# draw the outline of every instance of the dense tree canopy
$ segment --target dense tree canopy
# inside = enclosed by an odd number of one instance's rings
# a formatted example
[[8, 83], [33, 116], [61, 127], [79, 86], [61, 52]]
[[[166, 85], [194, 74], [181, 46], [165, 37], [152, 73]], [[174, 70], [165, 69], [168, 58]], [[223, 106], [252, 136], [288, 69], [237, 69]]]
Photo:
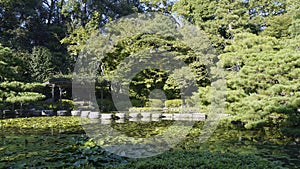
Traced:
[[[218, 57], [213, 59], [219, 67], [225, 70], [227, 83], [226, 112], [232, 115], [233, 119], [245, 122], [247, 129], [266, 124], [270, 121], [270, 116], [279, 116], [285, 119], [284, 124], [288, 126], [299, 126], [299, 118], [297, 110], [300, 106], [299, 100], [300, 18], [300, 9], [299, 0], [264, 0], [260, 1], [240, 0], [236, 1], [228, 0], [217, 1], [213, 0], [108, 0], [101, 1], [95, 0], [0, 0], [0, 96], [2, 107], [15, 103], [34, 101], [45, 98], [41, 93], [42, 83], [54, 77], [71, 75], [76, 61], [80, 59], [80, 52], [86, 48], [88, 40], [103, 30], [102, 28], [122, 17], [135, 13], [159, 12], [167, 16], [175, 13], [203, 31], [213, 46], [217, 51]], [[100, 96], [102, 90], [106, 105], [111, 104], [111, 78], [117, 68], [123, 66], [121, 61], [130, 56], [141, 58], [146, 53], [142, 51], [157, 52], [162, 50], [170, 52], [175, 58], [183, 60], [193, 72], [199, 89], [189, 101], [198, 106], [205, 112], [209, 111], [212, 98], [207, 94], [211, 89], [211, 81], [205, 60], [196, 59], [197, 51], [206, 51], [207, 45], [200, 49], [195, 49], [193, 45], [200, 42], [192, 41], [184, 44], [175, 36], [171, 36], [175, 29], [171, 23], [162, 21], [160, 27], [162, 34], [144, 33], [138, 33], [118, 40], [110, 50], [105, 50], [105, 58], [101, 59], [96, 80], [96, 95]], [[138, 103], [134, 106], [144, 106], [152, 90], [159, 89], [164, 91], [167, 99], [180, 98], [180, 86], [189, 86], [188, 83], [176, 83], [176, 80], [184, 78], [188, 79], [185, 68], [174, 74], [157, 69], [146, 69], [137, 74], [130, 83], [130, 97]], [[122, 27], [131, 29], [129, 21]], [[114, 106], [107, 106], [112, 110]]]

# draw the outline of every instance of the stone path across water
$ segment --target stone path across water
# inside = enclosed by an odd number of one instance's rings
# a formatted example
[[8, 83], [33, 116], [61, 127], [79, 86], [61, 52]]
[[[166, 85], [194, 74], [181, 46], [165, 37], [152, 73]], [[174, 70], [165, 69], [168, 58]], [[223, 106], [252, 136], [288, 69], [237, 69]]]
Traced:
[[101, 119], [102, 122], [103, 120], [103, 124], [110, 124], [112, 120], [116, 122], [117, 123], [125, 123], [126, 119], [130, 121], [139, 121], [146, 122], [164, 120], [168, 120], [189, 121], [205, 121], [206, 117], [207, 116], [203, 113], [171, 113], [173, 114], [167, 113], [158, 113], [160, 112], [151, 113], [147, 112], [143, 113], [132, 113], [128, 112], [110, 113], [104, 113], [89, 111], [72, 111], [71, 115], [75, 116], [79, 116], [84, 118], [97, 119]]

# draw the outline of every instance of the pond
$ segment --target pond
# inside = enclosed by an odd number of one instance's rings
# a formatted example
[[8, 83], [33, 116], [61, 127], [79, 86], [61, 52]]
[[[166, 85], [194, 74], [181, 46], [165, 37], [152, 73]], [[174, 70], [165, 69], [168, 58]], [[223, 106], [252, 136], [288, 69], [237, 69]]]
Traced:
[[[108, 125], [125, 135], [136, 139], [132, 143], [137, 143], [139, 139], [152, 137], [161, 133], [172, 126], [174, 130], [182, 131], [182, 128], [186, 128], [187, 125], [193, 124], [191, 128], [187, 127], [188, 131], [188, 134], [182, 138], [182, 139], [174, 148], [189, 150], [195, 149], [204, 151], [225, 152], [244, 154], [254, 154], [268, 159], [272, 161], [280, 161], [284, 163], [284, 166], [295, 168], [300, 165], [300, 144], [293, 139], [285, 136], [276, 128], [265, 127], [259, 130], [246, 130], [232, 125], [222, 126], [221, 125], [217, 128], [206, 142], [202, 143], [199, 142], [199, 137], [201, 137], [202, 129], [205, 123], [204, 121], [195, 121], [192, 123], [187, 123], [183, 120], [178, 122], [173, 120], [146, 121], [140, 120], [133, 120], [128, 119], [121, 123], [114, 120], [110, 124], [106, 122], [98, 128], [108, 130], [102, 126]], [[121, 139], [118, 143], [122, 144], [122, 135], [113, 136], [113, 140], [109, 136], [105, 138], [101, 137], [101, 142], [100, 144], [106, 141], [110, 144], [114, 141]], [[180, 137], [180, 135], [174, 131], [174, 135]], [[93, 126], [94, 131], [97, 130]], [[126, 140], [127, 143], [130, 140]]]
[[[188, 129], [187, 134], [183, 136], [175, 147], [166, 147], [172, 149], [167, 152], [174, 150], [185, 151], [183, 152], [194, 151], [239, 154], [253, 155], [273, 161], [277, 161], [285, 167], [292, 168], [297, 168], [300, 164], [300, 144], [291, 138], [285, 137], [277, 128], [263, 128], [259, 130], [246, 130], [230, 125], [225, 125], [221, 122], [218, 127], [206, 142], [200, 144], [199, 137], [205, 121], [195, 121], [190, 129], [188, 124], [192, 124], [184, 121], [179, 122], [172, 120], [144, 121], [140, 120], [134, 121], [126, 119], [121, 122], [117, 120], [111, 120], [104, 123], [99, 120], [84, 120], [78, 117], [37, 117], [33, 118], [7, 119], [0, 121], [1, 134], [0, 159], [0, 168], [6, 168], [13, 166], [16, 168], [43, 166], [51, 165], [52, 167], [73, 166], [80, 166], [88, 162], [99, 165], [99, 159], [102, 166], [114, 164], [119, 165], [129, 160], [104, 151], [98, 144], [102, 146], [115, 142], [127, 144], [128, 142], [127, 137], [131, 138], [130, 143], [141, 144], [146, 144], [144, 141], [151, 137], [156, 136], [172, 127], [179, 130]], [[100, 135], [106, 132], [99, 132], [99, 130], [108, 129], [108, 126], [122, 135], [114, 136]], [[100, 136], [92, 139], [88, 138], [85, 129], [91, 126], [95, 134]], [[83, 128], [79, 123], [85, 121]], [[124, 152], [118, 152], [122, 155], [128, 155]], [[174, 134], [180, 136], [180, 134], [176, 133]]]

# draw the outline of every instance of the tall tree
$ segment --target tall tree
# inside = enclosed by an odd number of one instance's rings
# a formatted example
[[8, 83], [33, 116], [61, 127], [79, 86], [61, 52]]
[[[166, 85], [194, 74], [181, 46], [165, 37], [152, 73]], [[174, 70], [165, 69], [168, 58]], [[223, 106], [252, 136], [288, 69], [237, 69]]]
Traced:
[[221, 1], [209, 0], [180, 0], [173, 6], [173, 11], [184, 16], [197, 25], [199, 25], [207, 34], [211, 41], [217, 49], [221, 52], [225, 47], [229, 43], [228, 40], [232, 39], [236, 33], [246, 32], [253, 33], [257, 34], [262, 31], [262, 28], [267, 26], [266, 18], [274, 16], [279, 15], [286, 12], [286, 2], [282, 0], [276, 1], [270, 1], [266, 0], [257, 2], [249, 1], [243, 1], [241, 0], [237, 1], [225, 0]]
[[70, 19], [68, 23], [68, 31], [69, 35], [60, 41], [70, 47], [68, 49], [72, 56], [76, 58], [88, 39], [89, 39], [92, 32], [96, 31], [110, 21], [115, 20], [123, 16], [131, 14], [135, 12], [142, 12], [142, 7], [138, 0], [104, 0], [105, 1], [91, 0], [92, 1], [82, 0], [79, 1], [75, 0], [70, 0], [65, 2], [62, 12], [64, 16]]
[[12, 104], [14, 109], [14, 103], [18, 103], [22, 104], [31, 101], [36, 101], [41, 99], [45, 97], [42, 93], [42, 88], [43, 90], [44, 85], [40, 83], [26, 83], [24, 79], [27, 76], [24, 76], [24, 68], [23, 70], [24, 65], [23, 61], [13, 55], [11, 49], [0, 45], [0, 98], [1, 102], [0, 107], [8, 106], [8, 105]]

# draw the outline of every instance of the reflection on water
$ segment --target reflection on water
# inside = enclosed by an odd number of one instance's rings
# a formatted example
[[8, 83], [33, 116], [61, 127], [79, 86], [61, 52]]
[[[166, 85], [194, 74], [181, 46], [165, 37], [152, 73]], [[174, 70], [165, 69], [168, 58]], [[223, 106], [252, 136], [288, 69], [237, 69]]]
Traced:
[[[122, 134], [122, 136], [132, 137], [132, 143], [135, 143], [141, 146], [141, 155], [147, 152], [142, 150], [145, 138], [149, 138], [153, 136], [158, 136], [172, 126], [179, 136], [182, 128], [185, 128], [184, 123], [193, 123], [193, 127], [188, 132], [174, 148], [189, 150], [205, 150], [221, 152], [226, 152], [248, 154], [254, 154], [272, 161], [281, 161], [289, 168], [297, 168], [300, 164], [300, 146], [298, 142], [283, 135], [278, 128], [266, 127], [259, 130], [245, 130], [231, 125], [225, 125], [222, 122], [207, 142], [199, 144], [199, 138], [205, 121], [192, 121], [188, 119], [183, 120], [181, 125], [173, 125], [177, 121], [171, 120], [166, 120], [153, 116], [149, 119], [148, 117], [142, 118], [130, 118], [108, 119], [88, 119], [89, 123], [85, 123], [97, 128], [92, 128], [94, 132], [103, 129], [104, 126], [110, 127]], [[39, 127], [29, 126], [23, 124], [21, 128], [6, 128], [2, 126], [0, 133], [3, 134], [2, 141], [2, 145], [6, 141], [5, 137], [9, 137], [11, 135], [28, 135], [33, 134], [50, 137], [59, 135], [61, 133], [68, 134], [75, 133], [79, 136], [84, 132], [78, 124], [70, 125], [70, 128], [62, 127], [66, 124], [55, 125], [54, 127], [48, 128], [42, 127], [38, 122]], [[122, 137], [116, 137], [112, 135], [108, 140], [108, 141], [114, 140], [122, 143], [127, 140]], [[172, 137], [165, 137], [165, 141], [159, 142], [162, 147], [168, 143]], [[48, 121], [50, 117], [48, 118], [33, 118], [32, 120]], [[150, 153], [153, 149], [153, 146], [150, 144], [145, 146]], [[70, 121], [69, 117], [65, 117], [69, 120], [59, 121], [59, 123], [65, 123]], [[101, 144], [105, 144], [107, 140], [103, 140]], [[125, 153], [121, 151], [117, 153]]]
[[[278, 129], [274, 128], [263, 128], [259, 130], [245, 130], [231, 126], [219, 126], [217, 129], [207, 142], [203, 143], [199, 143], [199, 138], [205, 121], [189, 121], [191, 119], [181, 119], [182, 124], [187, 121], [194, 123], [193, 128], [189, 130], [188, 134], [177, 144], [175, 148], [205, 150], [222, 152], [226, 152], [248, 154], [254, 154], [270, 160], [271, 161], [280, 161], [290, 168], [297, 168], [300, 164], [300, 145], [292, 140], [282, 135]], [[153, 136], [158, 136], [172, 126], [174, 130], [180, 131], [176, 135], [180, 136], [180, 132], [185, 126], [183, 125], [174, 125], [174, 123], [179, 121], [156, 118], [146, 118], [135, 118], [111, 120], [110, 123], [99, 119], [99, 126], [109, 126], [121, 133], [123, 135], [107, 138], [121, 141], [120, 144], [127, 139], [122, 138], [122, 136], [131, 137], [134, 141], [130, 142], [137, 145], [145, 144], [143, 138], [149, 138]], [[164, 141], [160, 143], [164, 146], [166, 146], [168, 142], [168, 137], [166, 137]], [[173, 139], [174, 137], [169, 136], [169, 139]], [[104, 140], [104, 143], [108, 142], [108, 140]], [[149, 149], [151, 149], [149, 145], [147, 145]], [[118, 153], [126, 153], [124, 151]]]

